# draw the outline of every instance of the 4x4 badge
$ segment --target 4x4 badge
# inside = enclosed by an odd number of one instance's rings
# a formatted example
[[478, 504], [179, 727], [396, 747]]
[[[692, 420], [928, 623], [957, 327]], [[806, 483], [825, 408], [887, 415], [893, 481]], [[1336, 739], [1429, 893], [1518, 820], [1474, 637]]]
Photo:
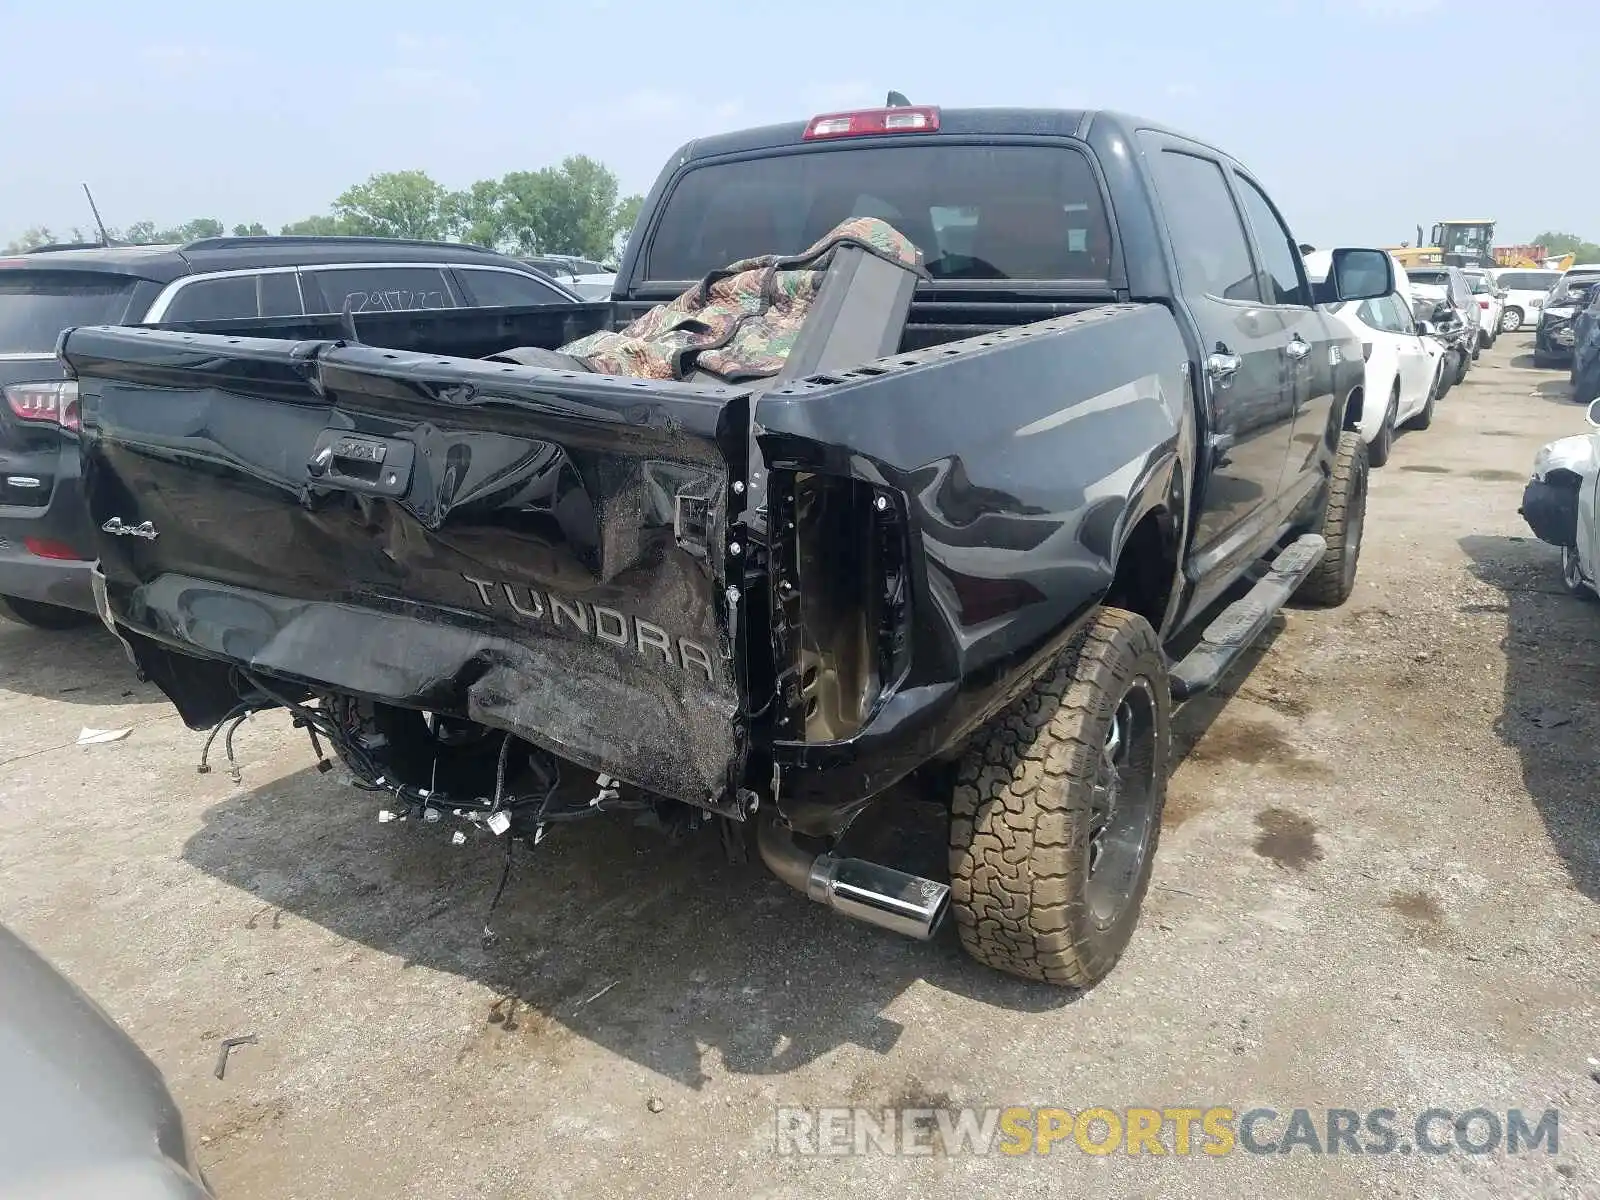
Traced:
[[148, 540], [155, 540], [159, 535], [152, 522], [147, 520], [136, 526], [124, 524], [120, 517], [112, 517], [101, 526], [102, 531], [117, 536], [131, 536]]

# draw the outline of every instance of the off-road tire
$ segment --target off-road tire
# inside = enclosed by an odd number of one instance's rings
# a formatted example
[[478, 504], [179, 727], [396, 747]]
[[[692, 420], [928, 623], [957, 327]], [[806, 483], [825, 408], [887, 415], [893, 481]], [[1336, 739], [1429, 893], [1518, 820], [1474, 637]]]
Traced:
[[0, 596], [0, 609], [19, 622], [39, 629], [53, 631], [64, 631], [83, 627], [93, 623], [98, 619], [95, 614], [61, 606], [11, 596]]
[[1369, 466], [1375, 468], [1384, 466], [1390, 458], [1396, 432], [1395, 420], [1397, 415], [1399, 393], [1398, 384], [1391, 393], [1379, 431], [1368, 447]]
[[1478, 357], [1475, 349], [1471, 356], [1462, 353], [1454, 381], [1455, 385], [1464, 383], [1472, 363]]
[[[1091, 987], [1112, 969], [1133, 935], [1158, 841], [1170, 749], [1171, 696], [1164, 655], [1152, 627], [1140, 615], [1109, 608], [1099, 610], [1035, 686], [975, 741], [959, 764], [953, 798], [950, 843], [952, 909], [963, 948], [981, 963], [1016, 976], [1079, 988]], [[1098, 917], [1091, 906], [1090, 841], [1100, 767], [1115, 713], [1136, 696], [1148, 715], [1148, 786], [1140, 803], [1147, 815], [1143, 835], [1124, 844], [1142, 846], [1142, 857], [1111, 883], [1121, 905], [1110, 917]]]
[[1296, 593], [1297, 600], [1317, 606], [1336, 607], [1344, 603], [1353, 592], [1364, 527], [1368, 477], [1367, 447], [1357, 431], [1344, 431], [1339, 440], [1326, 504], [1319, 531], [1328, 544], [1324, 556]]

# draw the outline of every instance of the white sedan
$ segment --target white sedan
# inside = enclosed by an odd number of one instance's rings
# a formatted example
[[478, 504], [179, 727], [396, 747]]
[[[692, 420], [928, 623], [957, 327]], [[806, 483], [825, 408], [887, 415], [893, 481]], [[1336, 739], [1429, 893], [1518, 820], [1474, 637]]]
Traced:
[[[1562, 579], [1570, 592], [1586, 598], [1595, 598], [1600, 573], [1600, 437], [1600, 433], [1592, 432], [1561, 438], [1542, 447], [1535, 457], [1532, 476], [1526, 487], [1520, 512], [1538, 539], [1560, 547]], [[1600, 399], [1588, 406], [1589, 425], [1600, 428]]]
[[1484, 269], [1463, 269], [1480, 312], [1480, 345], [1486, 349], [1493, 346], [1503, 324], [1505, 298], [1490, 272]]
[[[1425, 429], [1431, 423], [1434, 405], [1441, 388], [1445, 348], [1439, 340], [1428, 334], [1426, 325], [1415, 320], [1405, 271], [1396, 263], [1396, 290], [1386, 296], [1358, 303], [1338, 303], [1325, 307], [1362, 341], [1366, 375], [1361, 413], [1356, 426], [1367, 444], [1370, 466], [1381, 466], [1388, 460], [1397, 428]], [[1326, 278], [1332, 255], [1318, 250], [1305, 257], [1307, 272], [1317, 282]]]

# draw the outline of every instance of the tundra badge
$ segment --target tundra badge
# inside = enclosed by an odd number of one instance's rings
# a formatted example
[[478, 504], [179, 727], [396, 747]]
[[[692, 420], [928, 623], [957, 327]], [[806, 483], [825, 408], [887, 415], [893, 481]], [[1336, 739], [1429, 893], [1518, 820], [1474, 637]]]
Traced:
[[148, 540], [155, 540], [159, 535], [152, 522], [147, 520], [136, 526], [124, 524], [120, 517], [112, 517], [101, 526], [102, 531], [117, 536], [130, 536]]

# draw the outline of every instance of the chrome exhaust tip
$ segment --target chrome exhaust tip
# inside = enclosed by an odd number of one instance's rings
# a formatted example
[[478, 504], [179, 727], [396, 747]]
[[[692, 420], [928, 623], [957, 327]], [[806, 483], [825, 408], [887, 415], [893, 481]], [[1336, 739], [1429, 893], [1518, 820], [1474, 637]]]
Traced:
[[757, 841], [760, 856], [777, 877], [812, 899], [840, 914], [922, 942], [933, 938], [948, 911], [950, 891], [946, 884], [859, 859], [838, 857], [830, 853], [815, 855], [799, 847], [773, 817], [767, 816], [758, 824]]

